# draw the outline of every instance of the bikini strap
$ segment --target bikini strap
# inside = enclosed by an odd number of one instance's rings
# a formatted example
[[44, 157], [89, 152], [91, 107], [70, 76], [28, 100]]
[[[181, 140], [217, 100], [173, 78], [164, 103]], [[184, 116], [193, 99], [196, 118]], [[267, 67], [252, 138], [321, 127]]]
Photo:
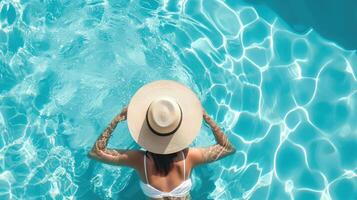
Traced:
[[183, 159], [184, 159], [184, 181], [185, 179], [185, 162], [186, 162], [183, 151], [181, 151]]
[[149, 184], [149, 183], [147, 175], [146, 162], [146, 152], [144, 155], [144, 170], [147, 184]]

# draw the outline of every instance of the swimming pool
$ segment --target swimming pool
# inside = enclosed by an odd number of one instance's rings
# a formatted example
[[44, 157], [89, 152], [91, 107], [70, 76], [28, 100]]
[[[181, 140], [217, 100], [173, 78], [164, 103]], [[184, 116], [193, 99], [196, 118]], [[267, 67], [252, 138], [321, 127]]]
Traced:
[[[296, 32], [271, 10], [241, 1], [155, 1], [82, 0], [20, 1], [0, 1], [0, 60], [0, 199], [114, 199], [145, 198], [139, 188], [138, 176], [129, 168], [110, 166], [88, 159], [86, 155], [95, 140], [110, 121], [130, 99], [134, 92], [145, 83], [160, 79], [170, 79], [185, 83], [197, 93], [207, 111], [221, 124], [226, 133], [238, 150], [236, 154], [214, 163], [195, 169], [192, 176], [194, 187], [191, 193], [193, 199], [309, 199], [357, 199], [357, 80], [357, 54], [321, 37], [315, 30], [310, 29], [303, 33]], [[125, 123], [119, 125], [110, 142], [109, 147], [126, 148], [138, 148], [131, 138]], [[214, 140], [208, 129], [204, 127], [192, 146], [203, 146], [213, 144]]]

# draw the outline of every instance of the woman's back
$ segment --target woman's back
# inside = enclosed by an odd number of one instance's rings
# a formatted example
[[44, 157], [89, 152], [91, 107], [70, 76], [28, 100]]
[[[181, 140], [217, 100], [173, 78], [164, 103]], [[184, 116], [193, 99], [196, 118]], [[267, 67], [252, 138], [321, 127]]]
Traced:
[[[155, 188], [163, 192], [170, 192], [186, 180], [190, 178], [191, 169], [191, 165], [187, 160], [187, 154], [189, 150], [187, 147], [185, 150], [178, 152], [173, 161], [172, 166], [170, 170], [167, 175], [163, 175], [160, 171], [156, 169], [153, 157], [151, 153], [149, 152], [143, 154], [142, 168], [140, 169], [139, 173], [141, 180], [145, 180], [145, 183], [150, 185]], [[146, 167], [146, 177], [145, 174], [145, 165]], [[148, 183], [146, 180], [147, 177]]]

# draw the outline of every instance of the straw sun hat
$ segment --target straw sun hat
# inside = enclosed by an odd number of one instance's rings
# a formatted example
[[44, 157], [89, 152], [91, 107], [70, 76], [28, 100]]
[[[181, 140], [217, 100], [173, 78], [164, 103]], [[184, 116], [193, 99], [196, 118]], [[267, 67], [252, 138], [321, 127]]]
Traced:
[[137, 143], [145, 149], [151, 152], [161, 154], [170, 154], [181, 150], [190, 145], [199, 132], [202, 124], [202, 107], [200, 102], [195, 93], [185, 86], [177, 82], [168, 80], [158, 80], [145, 85], [138, 90], [132, 98], [128, 106], [127, 119], [128, 127], [132, 137]]

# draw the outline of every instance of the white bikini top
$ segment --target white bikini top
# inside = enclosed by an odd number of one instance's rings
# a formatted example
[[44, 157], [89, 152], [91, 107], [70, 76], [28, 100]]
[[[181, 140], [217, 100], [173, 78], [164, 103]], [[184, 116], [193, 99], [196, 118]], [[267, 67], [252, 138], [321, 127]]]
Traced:
[[146, 155], [144, 155], [144, 165], [146, 181], [148, 183], [144, 183], [144, 182], [140, 180], [140, 186], [144, 194], [149, 197], [154, 198], [173, 197], [184, 197], [188, 195], [192, 185], [191, 179], [189, 177], [186, 181], [185, 178], [185, 158], [183, 152], [181, 152], [184, 160], [184, 181], [170, 192], [164, 192], [157, 189], [150, 185], [147, 177], [146, 162]]

